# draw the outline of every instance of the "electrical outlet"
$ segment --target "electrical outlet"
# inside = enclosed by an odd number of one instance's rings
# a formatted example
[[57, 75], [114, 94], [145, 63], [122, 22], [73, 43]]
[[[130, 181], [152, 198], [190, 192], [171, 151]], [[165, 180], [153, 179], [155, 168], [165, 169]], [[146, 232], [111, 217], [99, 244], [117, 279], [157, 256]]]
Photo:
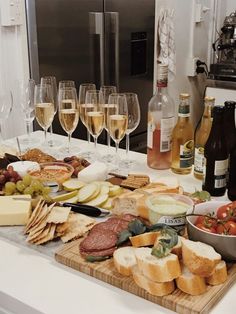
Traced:
[[196, 71], [197, 65], [197, 61], [200, 60], [198, 57], [191, 57], [193, 58], [189, 58], [187, 62], [186, 70], [186, 74], [187, 76], [191, 76], [192, 77], [197, 75]]

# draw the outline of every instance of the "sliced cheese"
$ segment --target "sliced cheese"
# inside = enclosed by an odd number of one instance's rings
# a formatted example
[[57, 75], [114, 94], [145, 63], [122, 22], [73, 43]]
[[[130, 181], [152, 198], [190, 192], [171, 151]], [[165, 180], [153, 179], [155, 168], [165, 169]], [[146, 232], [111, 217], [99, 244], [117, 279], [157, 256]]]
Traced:
[[0, 225], [4, 226], [9, 225], [25, 225], [27, 222], [30, 216], [31, 212], [31, 202], [29, 196], [24, 196], [30, 200], [21, 199], [23, 200], [14, 200], [13, 197], [3, 196], [1, 197], [0, 198]]
[[88, 183], [96, 181], [101, 181], [106, 180], [108, 172], [108, 168], [107, 167], [104, 163], [96, 161], [87, 167], [82, 170], [78, 173], [78, 179], [83, 182]]

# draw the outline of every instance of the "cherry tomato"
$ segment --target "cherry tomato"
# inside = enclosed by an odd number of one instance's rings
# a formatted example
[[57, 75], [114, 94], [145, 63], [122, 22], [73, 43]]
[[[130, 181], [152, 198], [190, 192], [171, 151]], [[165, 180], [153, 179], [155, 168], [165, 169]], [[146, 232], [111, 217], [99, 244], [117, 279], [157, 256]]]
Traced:
[[218, 234], [219, 234], [236, 235], [236, 222], [234, 221], [228, 220], [230, 221], [226, 221], [228, 222], [218, 224], [217, 228], [216, 230]]
[[222, 206], [218, 208], [217, 213], [217, 218], [221, 220], [232, 220], [236, 222], [236, 201]]
[[216, 233], [216, 229], [213, 227], [209, 227], [211, 228], [206, 227], [202, 224], [196, 224], [196, 227], [207, 232], [212, 233]]
[[219, 223], [216, 228], [217, 235], [218, 234], [227, 234], [227, 229], [226, 231], [225, 227], [223, 223]]
[[217, 225], [217, 221], [216, 219], [204, 216], [198, 216], [197, 221], [196, 219], [195, 225], [200, 224], [202, 224], [204, 227], [209, 228], [213, 227], [214, 229]]

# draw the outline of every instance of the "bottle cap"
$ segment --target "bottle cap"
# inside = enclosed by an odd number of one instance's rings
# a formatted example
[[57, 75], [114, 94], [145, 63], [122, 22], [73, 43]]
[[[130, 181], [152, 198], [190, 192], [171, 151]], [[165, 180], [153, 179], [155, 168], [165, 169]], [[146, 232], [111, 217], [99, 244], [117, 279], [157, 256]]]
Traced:
[[206, 102], [214, 102], [215, 101], [215, 97], [207, 96], [204, 98], [205, 103]]
[[235, 109], [236, 107], [236, 102], [234, 101], [225, 101], [224, 104], [226, 109]]
[[214, 106], [213, 110], [213, 114], [218, 113], [223, 113], [225, 108], [222, 106]]
[[180, 97], [181, 100], [190, 98], [190, 95], [187, 93], [182, 93], [181, 92]]
[[160, 82], [167, 82], [168, 74], [168, 65], [159, 63], [158, 65], [157, 63], [157, 81]]

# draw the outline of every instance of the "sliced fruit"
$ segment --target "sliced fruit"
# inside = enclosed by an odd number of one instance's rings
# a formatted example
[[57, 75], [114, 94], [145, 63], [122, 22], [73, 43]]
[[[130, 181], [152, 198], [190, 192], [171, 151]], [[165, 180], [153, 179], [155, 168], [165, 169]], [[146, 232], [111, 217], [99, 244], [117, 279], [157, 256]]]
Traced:
[[107, 201], [108, 197], [109, 197], [108, 194], [100, 194], [102, 193], [98, 194], [99, 195], [91, 200], [92, 201], [86, 202], [86, 205], [96, 206], [100, 206], [102, 204]]
[[70, 191], [72, 192], [57, 195], [53, 196], [55, 195], [50, 195], [51, 198], [53, 202], [56, 202], [65, 201], [76, 196], [77, 196], [78, 192], [78, 190], [73, 190], [75, 191]]
[[100, 193], [103, 194], [109, 194], [109, 187], [105, 185], [101, 185]]
[[77, 179], [70, 179], [66, 181], [62, 184], [64, 189], [68, 191], [71, 191], [78, 190], [84, 186], [85, 184], [86, 183], [82, 182]]
[[68, 203], [71, 203], [76, 204], [78, 201], [78, 196], [74, 196], [76, 197], [73, 197], [64, 201], [59, 202], [62, 203], [66, 203], [64, 202]]
[[116, 196], [122, 193], [123, 189], [123, 188], [117, 185], [113, 185], [113, 186], [109, 188], [109, 196]]
[[114, 185], [110, 182], [106, 181], [95, 181], [92, 183], [95, 183], [101, 185], [108, 186], [109, 187]]
[[112, 198], [109, 197], [105, 202], [100, 205], [100, 207], [107, 210], [111, 210], [113, 206], [112, 205]]
[[81, 188], [78, 193], [78, 201], [81, 202], [87, 202], [94, 198], [98, 195], [100, 191], [100, 187], [99, 185], [94, 183], [90, 183]]

